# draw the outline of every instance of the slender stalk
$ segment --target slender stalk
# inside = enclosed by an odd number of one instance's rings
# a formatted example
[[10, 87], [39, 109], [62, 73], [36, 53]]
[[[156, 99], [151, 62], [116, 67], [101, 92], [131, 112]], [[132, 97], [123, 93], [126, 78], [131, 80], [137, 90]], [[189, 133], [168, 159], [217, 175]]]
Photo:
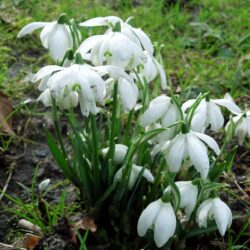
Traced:
[[134, 109], [129, 112], [129, 113], [127, 122], [124, 134], [124, 138], [123, 143], [124, 145], [128, 145], [129, 143], [130, 137], [129, 139], [130, 135], [129, 132], [131, 127], [133, 115], [134, 115]]
[[52, 97], [52, 111], [54, 123], [57, 137], [59, 141], [60, 147], [62, 151], [63, 155], [65, 158], [66, 159], [67, 159], [67, 155], [66, 152], [62, 138], [59, 124], [57, 113], [56, 101], [55, 100], [52, 96], [51, 99]]
[[118, 103], [118, 82], [116, 81], [114, 85], [113, 102], [113, 106], [111, 122], [111, 127], [110, 140], [110, 144], [109, 151], [107, 155], [107, 159], [113, 159], [115, 148], [115, 140], [116, 124], [117, 107]]
[[99, 180], [97, 182], [96, 180], [96, 185], [100, 186], [100, 178], [99, 163], [99, 159], [98, 155], [99, 151], [99, 139], [97, 127], [96, 123], [96, 119], [94, 115], [91, 115], [90, 117], [91, 123], [92, 137], [93, 157], [93, 168], [95, 173], [95, 177]]

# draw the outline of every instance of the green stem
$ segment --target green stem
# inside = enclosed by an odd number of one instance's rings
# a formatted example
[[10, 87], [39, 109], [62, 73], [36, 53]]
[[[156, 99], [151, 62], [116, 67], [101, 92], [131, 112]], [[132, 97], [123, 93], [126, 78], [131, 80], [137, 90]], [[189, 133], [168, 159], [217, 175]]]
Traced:
[[115, 140], [116, 124], [117, 107], [118, 101], [118, 82], [116, 81], [114, 85], [113, 102], [113, 106], [111, 122], [111, 127], [110, 140], [110, 144], [109, 151], [107, 155], [107, 159], [113, 159], [115, 148]]
[[130, 140], [129, 136], [130, 138], [130, 136], [129, 132], [131, 128], [132, 120], [134, 113], [134, 109], [129, 112], [129, 113], [127, 122], [124, 135], [124, 139], [123, 143], [124, 145], [128, 145]]
[[67, 156], [63, 141], [60, 129], [57, 113], [56, 101], [55, 100], [52, 96], [51, 99], [52, 97], [52, 110], [54, 123], [57, 137], [59, 141], [60, 147], [62, 151], [64, 157], [67, 161]]

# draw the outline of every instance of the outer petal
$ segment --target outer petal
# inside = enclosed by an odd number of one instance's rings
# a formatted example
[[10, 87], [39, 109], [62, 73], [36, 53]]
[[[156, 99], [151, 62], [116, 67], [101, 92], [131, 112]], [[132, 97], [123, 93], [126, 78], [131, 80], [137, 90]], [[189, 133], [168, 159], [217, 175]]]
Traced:
[[185, 208], [185, 213], [187, 217], [188, 218], [189, 218], [195, 207], [197, 200], [198, 193], [198, 189], [197, 186], [193, 185], [191, 181], [178, 181], [180, 182], [176, 182], [176, 184], [179, 189], [181, 196], [180, 208]]
[[167, 86], [167, 80], [165, 72], [162, 65], [156, 60], [154, 58], [154, 63], [155, 63], [157, 68], [160, 75], [161, 82], [161, 86], [162, 90], [166, 90]]
[[200, 172], [202, 178], [206, 178], [209, 170], [209, 161], [207, 153], [207, 150], [205, 146], [196, 136], [191, 133], [188, 133], [187, 136], [187, 143], [188, 143], [187, 147], [189, 156], [192, 163], [198, 172]]
[[160, 199], [149, 204], [143, 211], [139, 218], [137, 226], [137, 231], [139, 235], [141, 237], [145, 235], [147, 231], [154, 223], [155, 219], [159, 212], [161, 208], [161, 203]]
[[47, 88], [46, 90], [42, 92], [42, 93], [38, 98], [37, 100], [42, 102], [43, 103], [45, 107], [51, 106], [51, 93], [49, 89]]
[[51, 29], [50, 36], [48, 42], [48, 47], [50, 51], [51, 55], [54, 60], [62, 60], [67, 50], [71, 48], [73, 44], [73, 41], [68, 27], [64, 24], [56, 24], [52, 31]]
[[182, 108], [183, 112], [184, 112], [193, 105], [196, 100], [195, 99], [191, 99], [187, 101], [182, 105]]
[[190, 132], [196, 135], [194, 136], [196, 136], [203, 141], [218, 155], [219, 155], [220, 151], [219, 147], [216, 141], [211, 137], [204, 134], [192, 131]]
[[51, 32], [53, 32], [54, 27], [55, 27], [57, 22], [52, 22], [48, 24], [42, 29], [42, 30], [40, 34], [40, 38], [43, 46], [48, 49], [49, 45], [49, 39]]
[[133, 78], [129, 75], [122, 69], [118, 67], [110, 65], [104, 65], [106, 66], [101, 66], [93, 67], [93, 69], [104, 73], [109, 73], [111, 77], [117, 80], [121, 77], [121, 78], [125, 78], [128, 81], [132, 83], [133, 82]]
[[171, 204], [169, 203], [163, 203], [162, 202], [160, 211], [155, 221], [154, 236], [154, 240], [157, 246], [158, 247], [162, 247], [169, 239], [171, 237], [174, 235], [176, 227], [176, 217], [173, 209]]
[[179, 134], [172, 140], [169, 146], [168, 151], [166, 157], [169, 166], [169, 170], [172, 172], [178, 172], [181, 166], [181, 165], [183, 158], [186, 145], [186, 135], [182, 134]]
[[48, 65], [50, 66], [46, 66], [42, 68], [33, 76], [32, 81], [33, 82], [35, 82], [53, 73], [53, 72], [62, 70], [65, 68], [55, 65]]
[[197, 217], [196, 219], [199, 225], [199, 227], [207, 227], [207, 222], [209, 214], [209, 212], [211, 209], [213, 205], [213, 201], [212, 199], [208, 199], [203, 202], [202, 203], [199, 207], [197, 213]]
[[214, 198], [216, 199], [213, 199], [213, 207], [214, 217], [218, 228], [221, 235], [224, 236], [225, 233], [228, 227], [230, 227], [232, 222], [232, 214], [230, 208], [222, 201], [218, 198]]
[[17, 37], [20, 38], [28, 34], [33, 32], [35, 30], [39, 28], [45, 27], [45, 26], [50, 23], [46, 22], [34, 22], [29, 24], [28, 24], [22, 28], [20, 32], [18, 33]]
[[241, 113], [241, 109], [235, 104], [233, 100], [229, 94], [228, 95], [226, 94], [224, 98], [225, 99], [220, 99], [212, 100], [212, 102], [213, 102], [228, 109], [231, 112], [235, 114], [237, 114]]
[[208, 107], [208, 115], [211, 126], [211, 129], [216, 132], [223, 127], [224, 121], [224, 119], [220, 109], [217, 105], [212, 102], [209, 102]]
[[132, 110], [135, 106], [137, 102], [138, 98], [138, 90], [137, 86], [133, 83], [129, 82], [128, 81], [124, 79], [120, 79], [118, 86], [119, 90], [119, 95], [121, 99], [123, 106], [125, 110]]
[[133, 31], [139, 39], [144, 49], [151, 55], [153, 55], [153, 51], [154, 51], [152, 43], [149, 37], [140, 29], [136, 28], [133, 28], [132, 27]]
[[123, 22], [123, 20], [118, 17], [114, 16], [108, 16], [106, 17], [99, 17], [93, 18], [81, 23], [78, 24], [81, 26], [88, 27], [105, 26], [110, 25], [108, 24], [113, 24], [113, 25], [118, 22]]
[[141, 117], [140, 121], [140, 125], [143, 127], [147, 126], [155, 122], [162, 117], [167, 110], [167, 108], [168, 108], [166, 103], [158, 103], [160, 104], [151, 105], [144, 113]]
[[208, 102], [204, 100], [202, 100], [197, 108], [198, 109], [196, 109], [191, 122], [191, 126], [192, 130], [200, 132], [208, 126], [209, 124], [207, 120], [208, 116]]

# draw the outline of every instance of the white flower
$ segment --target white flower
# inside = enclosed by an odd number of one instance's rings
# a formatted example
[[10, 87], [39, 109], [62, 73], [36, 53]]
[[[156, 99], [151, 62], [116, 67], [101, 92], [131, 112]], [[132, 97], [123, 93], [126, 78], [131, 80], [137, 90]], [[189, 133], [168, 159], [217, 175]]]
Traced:
[[[235, 136], [237, 136], [239, 140], [239, 144], [242, 145], [246, 137], [250, 138], [250, 111], [248, 111], [244, 113], [240, 113], [236, 116], [232, 118], [232, 121], [235, 126]], [[230, 120], [226, 126], [226, 129], [228, 129], [229, 125], [231, 122]]]
[[50, 179], [47, 179], [43, 180], [41, 183], [40, 181], [39, 188], [40, 192], [41, 192], [47, 189], [49, 185], [51, 180]]
[[[125, 145], [121, 144], [115, 144], [115, 149], [113, 159], [113, 163], [117, 165], [121, 164], [123, 161], [127, 153], [128, 149], [129, 148]], [[106, 156], [109, 150], [109, 147], [102, 149], [102, 153], [103, 157], [107, 157]]]
[[[177, 181], [175, 183], [178, 188], [179, 189], [181, 198], [180, 203], [180, 208], [181, 208], [185, 209], [185, 213], [187, 217], [187, 219], [190, 217], [196, 205], [198, 193], [198, 189], [197, 186], [192, 184], [192, 181]], [[171, 187], [170, 186], [166, 188], [164, 192], [169, 192], [171, 191]]]
[[[198, 106], [195, 111], [191, 122], [191, 129], [198, 132], [203, 132], [210, 124], [211, 126], [211, 130], [215, 131], [216, 132], [223, 127], [224, 123], [224, 119], [221, 110], [219, 106], [221, 106], [226, 107], [229, 111], [233, 113], [237, 113], [241, 111], [240, 110], [238, 106], [236, 105], [232, 99], [229, 94], [226, 94], [224, 98], [224, 99], [207, 100], [203, 99]], [[182, 108], [184, 112], [193, 105], [196, 100], [194, 99], [188, 101], [183, 104]]]
[[[181, 116], [178, 108], [176, 104], [172, 103], [171, 98], [164, 95], [162, 95], [155, 98], [150, 102], [149, 107], [144, 113], [141, 118], [140, 121], [140, 125], [144, 127], [145, 127], [154, 123], [160, 120], [160, 124], [162, 128], [165, 128], [171, 125], [180, 120], [180, 116]], [[176, 130], [175, 126], [170, 128], [165, 132], [162, 133], [158, 136], [162, 136], [164, 133], [164, 140], [166, 140], [171, 139], [174, 135]]]
[[204, 201], [200, 206], [197, 212], [197, 221], [199, 225], [199, 227], [207, 227], [207, 222], [209, 218], [211, 220], [214, 219], [221, 235], [224, 236], [225, 233], [227, 229], [231, 226], [232, 220], [232, 214], [230, 208], [219, 198], [211, 198], [209, 199]]
[[56, 21], [52, 22], [34, 22], [29, 24], [22, 28], [23, 29], [19, 32], [17, 37], [19, 38], [31, 33], [35, 30], [43, 27], [40, 37], [43, 46], [50, 51], [52, 57], [55, 61], [59, 60], [60, 62], [63, 58], [68, 49], [72, 48], [73, 44], [73, 42], [69, 27], [65, 24], [61, 24]]
[[137, 231], [140, 237], [144, 236], [147, 233], [148, 229], [152, 228], [153, 226], [154, 232], [154, 240], [157, 246], [158, 247], [162, 247], [169, 239], [171, 237], [174, 235], [176, 227], [176, 217], [173, 209], [171, 203], [165, 203], [160, 199], [149, 204], [144, 210], [140, 216], [139, 221], [138, 219]]
[[[78, 100], [79, 101], [82, 114], [88, 116], [90, 112], [96, 115], [97, 111], [96, 102], [103, 103], [103, 99], [105, 94], [105, 82], [100, 76], [93, 68], [88, 65], [81, 65], [75, 64], [67, 68], [56, 66], [48, 66], [43, 68], [34, 76], [33, 81], [37, 81], [49, 75], [51, 75], [47, 82], [47, 87], [52, 95], [56, 99], [58, 107], [65, 108], [69, 108], [65, 105], [63, 96], [64, 97], [68, 98], [70, 106], [76, 106]], [[62, 105], [59, 104], [62, 102]], [[54, 73], [53, 75], [50, 74]]]
[[154, 80], [159, 74], [161, 82], [161, 87], [164, 91], [167, 87], [167, 80], [166, 75], [162, 66], [157, 60], [146, 51], [144, 51], [144, 55], [145, 54], [147, 59], [146, 63], [143, 64], [142, 69], [139, 70], [139, 75], [141, 79], [146, 79], [147, 83], [149, 83]]
[[122, 78], [120, 78], [118, 82], [118, 91], [121, 102], [125, 111], [129, 111], [133, 109], [137, 103], [138, 97], [138, 89], [135, 83], [133, 82], [127, 81], [126, 79]]
[[107, 26], [111, 28], [112, 28], [116, 25], [115, 24], [119, 22], [121, 26], [121, 33], [128, 37], [131, 41], [135, 42], [138, 46], [142, 46], [144, 50], [145, 50], [151, 55], [153, 55], [153, 51], [154, 51], [152, 43], [147, 35], [140, 29], [132, 27], [132, 26], [128, 24], [129, 19], [125, 22], [121, 19], [115, 16], [108, 16], [106, 17], [101, 17], [93, 18], [84, 22], [79, 24], [81, 26], [88, 27], [103, 26]]
[[105, 65], [114, 65], [122, 68], [128, 70], [132, 70], [138, 65], [143, 63], [146, 59], [141, 47], [137, 44], [121, 33], [119, 32], [115, 32], [109, 31], [111, 32], [101, 35], [93, 36], [87, 39], [82, 43], [78, 49], [78, 51], [82, 56], [86, 60], [91, 60], [92, 64], [96, 66]]
[[217, 155], [221, 152], [215, 140], [209, 136], [201, 133], [195, 132], [190, 130], [188, 133], [180, 133], [171, 141], [166, 155], [166, 159], [168, 163], [170, 172], [178, 172], [181, 166], [183, 160], [189, 158], [191, 162], [194, 166], [198, 172], [200, 172], [202, 178], [206, 178], [208, 174], [209, 168], [209, 160], [206, 146], [204, 145], [203, 140]]
[[[154, 178], [152, 174], [148, 169], [144, 168], [144, 171], [143, 168], [143, 167], [133, 164], [132, 167], [130, 175], [129, 180], [128, 186], [129, 190], [132, 190], [139, 176], [140, 173], [143, 169], [143, 171], [142, 175], [147, 181], [151, 183], [154, 182]], [[114, 177], [114, 181], [117, 181], [121, 180], [123, 175], [123, 171], [125, 170], [125, 166], [121, 168], [116, 172], [116, 173]]]

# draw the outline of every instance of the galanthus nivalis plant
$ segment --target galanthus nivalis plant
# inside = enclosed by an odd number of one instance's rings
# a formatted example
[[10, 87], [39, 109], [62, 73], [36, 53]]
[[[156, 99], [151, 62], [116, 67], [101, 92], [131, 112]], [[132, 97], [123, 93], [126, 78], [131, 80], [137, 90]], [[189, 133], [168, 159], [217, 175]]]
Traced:
[[[210, 232], [209, 224], [215, 226], [223, 236], [232, 223], [232, 214], [230, 208], [219, 197], [221, 191], [227, 192], [226, 184], [218, 183], [223, 172], [227, 171], [227, 157], [230, 153], [226, 148], [233, 136], [238, 136], [241, 144], [250, 136], [250, 120], [249, 111], [241, 111], [228, 93], [221, 99], [214, 99], [211, 93], [202, 93], [195, 99], [188, 100], [182, 95], [175, 95], [169, 85], [167, 90], [167, 79], [161, 59], [159, 46], [154, 47], [148, 35], [140, 29], [133, 26], [131, 17], [126, 21], [114, 16], [98, 17], [78, 23], [63, 14], [55, 22], [37, 22], [26, 25], [17, 36], [22, 37], [42, 27], [40, 36], [42, 45], [48, 49], [55, 63], [44, 67], [35, 74], [32, 81], [39, 84], [38, 89], [42, 92], [38, 99], [47, 107], [51, 107], [55, 126], [55, 137], [46, 129], [48, 144], [53, 156], [67, 178], [80, 190], [80, 194], [85, 201], [87, 212], [93, 215], [102, 235], [106, 235], [113, 240], [113, 246], [119, 245], [119, 237], [126, 237], [129, 243], [137, 234], [143, 239], [136, 246], [144, 249], [145, 243], [153, 248], [174, 245], [178, 250], [179, 242], [183, 245], [185, 238], [200, 227], [204, 227], [200, 233]], [[68, 141], [61, 133], [60, 117], [65, 117], [69, 125]], [[87, 38], [81, 35], [82, 31], [94, 30], [96, 26], [100, 26], [106, 31], [102, 34], [96, 34]], [[223, 141], [217, 142], [212, 131], [226, 134]], [[233, 115], [224, 129], [224, 124], [229, 110]], [[160, 94], [152, 96], [150, 92]]]

